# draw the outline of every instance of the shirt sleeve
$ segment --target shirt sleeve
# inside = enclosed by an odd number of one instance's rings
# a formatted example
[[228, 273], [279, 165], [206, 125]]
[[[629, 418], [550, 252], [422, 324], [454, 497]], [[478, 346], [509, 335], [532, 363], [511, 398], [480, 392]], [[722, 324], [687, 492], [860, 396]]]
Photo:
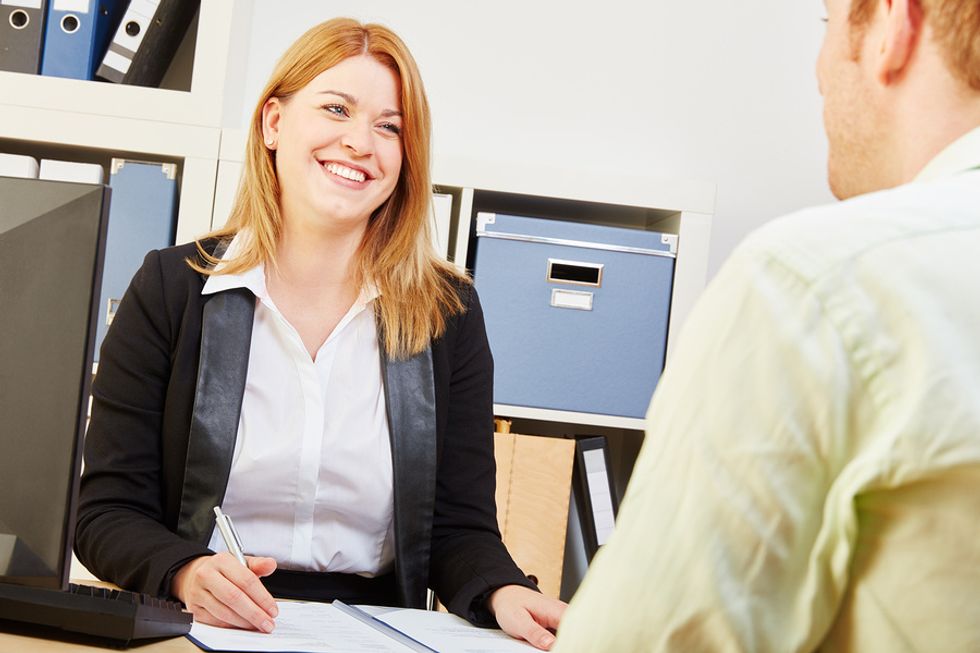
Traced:
[[564, 618], [555, 650], [561, 653], [603, 650], [685, 651], [813, 651], [831, 623], [844, 589], [853, 530], [847, 532], [847, 516], [835, 515], [824, 499], [834, 483], [842, 438], [847, 430], [853, 381], [846, 352], [822, 302], [806, 281], [774, 258], [743, 250], [736, 253], [708, 288], [690, 318], [657, 389], [647, 417], [646, 437], [612, 536], [599, 553]]

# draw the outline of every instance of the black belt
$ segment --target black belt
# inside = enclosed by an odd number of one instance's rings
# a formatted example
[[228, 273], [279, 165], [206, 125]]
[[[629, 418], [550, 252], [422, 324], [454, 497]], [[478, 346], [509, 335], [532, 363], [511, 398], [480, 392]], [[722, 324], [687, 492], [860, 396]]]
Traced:
[[308, 572], [278, 569], [271, 575], [260, 580], [274, 597], [300, 600], [323, 601], [341, 600], [346, 603], [392, 606], [398, 606], [395, 574], [391, 573], [372, 578], [351, 574], [328, 572]]

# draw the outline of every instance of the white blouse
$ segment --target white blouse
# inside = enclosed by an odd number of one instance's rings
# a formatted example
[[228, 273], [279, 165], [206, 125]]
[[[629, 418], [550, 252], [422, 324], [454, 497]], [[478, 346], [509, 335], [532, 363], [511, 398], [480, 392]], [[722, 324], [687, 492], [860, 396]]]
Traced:
[[[232, 517], [248, 554], [273, 557], [283, 569], [354, 573], [371, 576], [387, 573], [393, 566], [393, 471], [374, 308], [375, 289], [365, 289], [311, 360], [298, 333], [275, 306], [266, 289], [263, 265], [242, 273], [210, 276], [201, 292], [205, 295], [243, 286], [257, 296], [246, 383], [233, 461], [222, 510]], [[208, 546], [215, 551], [227, 550], [217, 528]], [[240, 236], [231, 243], [226, 257], [234, 256]]]

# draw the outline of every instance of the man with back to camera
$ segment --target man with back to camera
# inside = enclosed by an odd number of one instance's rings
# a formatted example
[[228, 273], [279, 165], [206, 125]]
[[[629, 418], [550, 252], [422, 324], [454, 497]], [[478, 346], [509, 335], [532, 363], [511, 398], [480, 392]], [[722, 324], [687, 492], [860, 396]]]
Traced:
[[980, 2], [976, 0], [826, 0], [828, 25], [817, 68], [829, 146], [829, 181], [841, 203], [800, 212], [776, 221], [753, 234], [732, 254], [691, 315], [649, 410], [646, 439], [613, 535], [598, 555], [560, 627], [556, 651], [765, 651], [980, 652]]

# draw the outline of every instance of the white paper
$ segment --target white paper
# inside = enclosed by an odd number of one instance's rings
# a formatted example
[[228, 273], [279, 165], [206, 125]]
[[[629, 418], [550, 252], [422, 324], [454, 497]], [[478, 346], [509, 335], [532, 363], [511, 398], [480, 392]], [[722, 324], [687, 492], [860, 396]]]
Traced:
[[[201, 647], [217, 651], [239, 651], [249, 653], [289, 651], [299, 653], [332, 653], [342, 651], [346, 653], [375, 652], [409, 653], [410, 649], [331, 605], [322, 603], [282, 601], [277, 603], [279, 610], [275, 630], [270, 634], [208, 626], [194, 622], [188, 636]], [[447, 653], [525, 653], [538, 650], [526, 643], [512, 638], [499, 630], [479, 628], [454, 615], [422, 610], [358, 606], [362, 610], [435, 650]]]
[[258, 632], [214, 627], [194, 622], [189, 635], [200, 646], [219, 651], [261, 652], [284, 651], [311, 653], [329, 653], [342, 651], [346, 653], [367, 652], [386, 652], [405, 653], [406, 648], [384, 635], [366, 626], [328, 604], [297, 602], [278, 602], [279, 611], [274, 632], [267, 634]]
[[445, 613], [421, 610], [396, 609], [389, 612], [376, 614], [376, 618], [385, 622], [437, 651], [459, 653], [527, 653], [538, 650], [526, 642], [515, 639], [497, 629], [486, 629], [475, 627], [456, 615]]

